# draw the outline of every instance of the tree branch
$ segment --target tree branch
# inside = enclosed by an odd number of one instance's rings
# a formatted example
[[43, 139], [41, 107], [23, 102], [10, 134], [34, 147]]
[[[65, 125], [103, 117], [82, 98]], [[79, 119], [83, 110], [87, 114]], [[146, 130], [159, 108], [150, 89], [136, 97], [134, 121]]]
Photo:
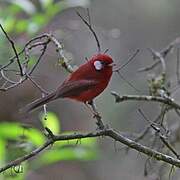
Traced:
[[125, 101], [149, 101], [153, 102], [151, 101], [157, 102], [168, 105], [175, 109], [180, 109], [180, 105], [174, 101], [174, 100], [170, 98], [166, 98], [158, 96], [141, 95], [122, 95], [122, 96], [117, 94], [116, 92], [112, 91], [111, 93], [115, 98], [115, 102], [118, 103]]
[[[52, 35], [47, 33], [33, 38], [27, 42], [22, 50], [18, 53], [17, 53], [16, 49], [13, 48], [16, 53], [15, 52], [16, 55], [9, 59], [9, 61], [7, 64], [0, 66], [0, 69], [2, 73], [4, 69], [9, 67], [12, 63], [13, 64], [15, 59], [17, 59], [18, 65], [20, 63], [20, 64], [21, 69], [20, 70], [20, 74], [21, 76], [18, 81], [14, 82], [9, 79], [2, 77], [4, 78], [6, 82], [10, 84], [9, 86], [5, 87], [4, 86], [0, 87], [0, 91], [5, 91], [13, 88], [21, 84], [28, 79], [27, 76], [27, 74], [30, 78], [30, 76], [37, 67], [42, 58], [45, 53], [47, 49], [48, 44], [51, 42], [56, 46], [56, 51], [58, 52], [59, 60], [61, 66], [66, 69], [66, 71], [70, 72], [70, 73], [74, 71], [74, 68], [70, 65], [69, 60], [65, 57], [64, 52], [63, 45]], [[29, 51], [34, 48], [38, 48], [36, 47], [43, 47], [42, 50], [42, 51], [37, 59], [36, 63], [30, 68], [28, 67], [29, 59], [30, 61], [29, 55]], [[24, 52], [25, 54], [25, 60], [21, 65], [20, 61], [19, 60], [19, 55], [23, 54]], [[5, 31], [2, 26], [0, 26], [3, 31], [5, 34], [7, 39], [14, 45], [13, 47], [15, 47], [14, 42], [11, 40]]]
[[21, 76], [23, 76], [23, 71], [20, 61], [16, 48], [14, 43], [11, 39], [7, 33], [4, 29], [2, 25], [0, 23], [0, 27], [3, 32], [10, 43], [12, 47], [15, 54], [16, 60], [17, 58], [17, 63], [19, 67]]
[[[152, 64], [146, 67], [142, 68], [141, 67], [138, 71], [140, 72], [147, 71], [151, 70], [155, 67], [160, 63], [162, 63], [162, 60], [171, 52], [174, 47], [180, 43], [180, 37], [178, 37], [170, 43], [164, 48], [159, 52], [153, 50], [154, 52], [153, 51], [154, 56], [154, 60], [158, 60], [156, 61]], [[155, 55], [154, 53], [155, 51]]]
[[48, 140], [40, 147], [34, 150], [30, 153], [11, 162], [10, 162], [3, 167], [0, 168], [0, 173], [1, 173], [10, 168], [21, 164], [23, 162], [37, 155], [44, 150], [49, 146], [53, 144], [58, 141], [69, 140], [86, 138], [91, 137], [97, 137], [104, 136], [109, 137], [128, 146], [129, 147], [138, 151], [153, 158], [154, 158], [159, 161], [163, 161], [170, 164], [180, 168], [180, 160], [176, 159], [172, 157], [159, 152], [148, 147], [140, 144], [126, 137], [114, 130], [110, 128], [102, 130], [99, 130], [95, 132], [86, 133], [82, 134], [82, 133], [66, 135], [57, 135], [59, 136], [53, 135], [49, 136]]

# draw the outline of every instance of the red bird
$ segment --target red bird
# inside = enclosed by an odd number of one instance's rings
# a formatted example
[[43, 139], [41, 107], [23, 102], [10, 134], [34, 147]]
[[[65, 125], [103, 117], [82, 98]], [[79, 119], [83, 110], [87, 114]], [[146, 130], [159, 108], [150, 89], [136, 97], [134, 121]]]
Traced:
[[95, 55], [88, 61], [84, 64], [83, 64], [66, 79], [57, 89], [57, 90], [53, 92], [46, 96], [36, 100], [33, 102], [27, 105], [24, 109], [25, 112], [28, 112], [34, 109], [47, 103], [57, 99], [58, 98], [68, 98], [73, 99], [77, 101], [84, 102], [88, 102], [92, 101], [95, 97], [102, 93], [107, 86], [111, 78], [112, 74], [112, 69], [113, 61], [111, 57], [105, 54], [100, 54]]

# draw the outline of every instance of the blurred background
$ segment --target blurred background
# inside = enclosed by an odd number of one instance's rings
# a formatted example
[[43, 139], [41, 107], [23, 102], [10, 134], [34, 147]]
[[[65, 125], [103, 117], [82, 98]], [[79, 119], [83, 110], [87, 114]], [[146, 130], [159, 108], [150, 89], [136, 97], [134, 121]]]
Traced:
[[[96, 43], [91, 33], [76, 14], [75, 10], [80, 11], [85, 18], [86, 16], [86, 8], [89, 8], [93, 26], [98, 35], [103, 50], [109, 49], [108, 53], [112, 56], [117, 65], [121, 65], [126, 62], [132, 53], [138, 49], [141, 50], [135, 59], [120, 71], [124, 77], [138, 89], [138, 91], [133, 88], [124, 80], [119, 75], [115, 73], [107, 89], [95, 100], [99, 111], [102, 115], [104, 123], [124, 132], [135, 133], [142, 131], [147, 124], [137, 112], [139, 107], [153, 120], [158, 113], [158, 107], [153, 103], [148, 103], [126, 102], [116, 105], [110, 91], [115, 91], [122, 95], [127, 94], [149, 94], [147, 80], [150, 72], [139, 73], [138, 69], [153, 63], [153, 59], [147, 48], [153, 48], [159, 51], [180, 35], [180, 25], [179, 23], [180, 13], [179, 9], [180, 5], [180, 0], [161, 0], [157, 1], [153, 0], [66, 0], [62, 1], [44, 0], [22, 0], [0, 0], [0, 21], [5, 29], [13, 39], [19, 51], [29, 39], [46, 32], [51, 33], [64, 45], [65, 53], [72, 64], [80, 65], [85, 62], [85, 57], [89, 58], [97, 52]], [[42, 162], [38, 164], [36, 157], [28, 163], [16, 168], [20, 168], [21, 173], [15, 173], [5, 172], [1, 177], [2, 179], [53, 180], [88, 180], [92, 179], [97, 180], [154, 180], [159, 179], [160, 169], [156, 169], [157, 165], [149, 168], [148, 175], [144, 177], [144, 168], [146, 160], [145, 156], [135, 151], [131, 150], [127, 152], [122, 144], [114, 142], [110, 139], [101, 137], [93, 140], [88, 139], [83, 143], [74, 147], [75, 141], [71, 142], [71, 148], [66, 143], [63, 150], [59, 147], [54, 151], [50, 148], [50, 153], [38, 157]], [[39, 109], [30, 114], [26, 118], [19, 116], [19, 109], [37, 98], [41, 96], [40, 92], [33, 86], [31, 82], [27, 81], [19, 86], [6, 92], [0, 92], [0, 120], [1, 140], [4, 145], [0, 150], [2, 156], [1, 165], [10, 160], [28, 152], [40, 144], [41, 139], [35, 144], [32, 139], [37, 136], [42, 136], [42, 124], [40, 112], [43, 109]], [[49, 117], [55, 123], [51, 126], [57, 126], [56, 132], [92, 131], [96, 129], [95, 121], [89, 111], [83, 104], [64, 99], [58, 100], [48, 105]], [[45, 89], [49, 92], [53, 90], [65, 79], [68, 74], [58, 63], [58, 57], [54, 47], [50, 45], [38, 67], [33, 74], [34, 79]], [[168, 55], [166, 60], [167, 64], [167, 78], [171, 85], [172, 90], [176, 85], [176, 52], [174, 51]], [[13, 54], [10, 45], [2, 33], [0, 33], [0, 64], [4, 65]], [[11, 125], [17, 129], [20, 127], [19, 123], [25, 124], [37, 131], [30, 139], [31, 143], [25, 139], [21, 139], [18, 134], [11, 133]], [[168, 114], [169, 124], [174, 123], [180, 120], [178, 116], [171, 113]], [[161, 170], [161, 179], [168, 179], [167, 175], [170, 170], [170, 166], [165, 165], [166, 171]], [[177, 169], [172, 176], [172, 180], [178, 180], [180, 175]], [[173, 98], [180, 101], [178, 89], [173, 94]], [[39, 52], [36, 50], [32, 52], [32, 57], [36, 57]], [[162, 67], [158, 67], [153, 73], [158, 74]], [[3, 83], [2, 78], [0, 80], [1, 86]], [[59, 158], [52, 158], [56, 155]]]

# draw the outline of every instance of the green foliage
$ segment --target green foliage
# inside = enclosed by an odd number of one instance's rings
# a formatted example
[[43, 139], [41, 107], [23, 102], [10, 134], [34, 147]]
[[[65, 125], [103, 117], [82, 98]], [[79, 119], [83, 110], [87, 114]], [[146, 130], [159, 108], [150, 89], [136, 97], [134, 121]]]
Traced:
[[83, 148], [82, 146], [75, 145], [73, 146], [67, 145], [70, 147], [62, 148], [57, 149], [59, 148], [57, 146], [51, 150], [48, 151], [44, 153], [37, 159], [36, 164], [37, 165], [39, 164], [41, 166], [47, 165], [53, 163], [63, 160], [93, 160], [97, 158], [97, 154], [96, 149], [89, 148], [87, 147], [83, 144]]
[[[51, 164], [57, 162], [61, 160], [80, 160], [82, 161], [93, 160], [97, 159], [98, 154], [96, 138], [85, 138], [83, 139], [77, 139], [66, 141], [60, 141], [55, 143], [52, 148], [47, 151], [43, 153], [36, 159], [34, 167], [37, 166], [39, 166]], [[74, 134], [74, 132], [67, 132], [64, 134]]]
[[4, 174], [1, 174], [0, 177], [1, 180], [25, 180], [26, 178], [28, 167], [28, 163], [25, 162], [20, 165], [15, 167], [13, 167], [12, 169], [8, 169], [5, 173], [4, 171]]
[[[96, 138], [86, 138], [82, 139], [77, 139], [66, 141], [67, 140], [56, 142], [49, 150], [44, 152], [39, 156], [38, 157], [34, 163], [33, 167], [39, 167], [39, 166], [51, 164], [57, 162], [61, 160], [92, 160], [97, 158], [97, 147]], [[62, 131], [61, 130], [58, 117], [53, 113], [52, 112], [48, 112], [47, 116], [41, 115], [40, 118], [41, 122], [44, 127], [48, 127], [53, 133], [54, 134], [58, 134]], [[65, 132], [62, 134], [73, 134], [76, 132]]]
[[89, 0], [80, 0], [76, 1], [68, 0], [60, 1], [55, 3], [53, 0], [41, 0], [33, 2], [29, 0], [8, 0], [10, 1], [5, 2], [1, 8], [0, 6], [0, 21], [8, 33], [12, 32], [17, 34], [25, 32], [26, 33], [30, 35], [34, 35], [36, 33], [42, 28], [48, 24], [53, 17], [62, 11], [70, 7], [83, 6], [83, 7], [89, 5]]
[[[29, 162], [23, 162], [21, 165], [17, 166], [10, 170], [7, 170], [4, 175], [1, 175], [2, 179], [8, 179], [10, 180], [13, 176], [13, 179], [17, 180], [21, 180], [25, 179], [28, 169], [36, 169], [41, 167], [47, 165], [64, 160], [81, 160], [79, 161], [95, 160], [98, 156], [98, 149], [97, 145], [96, 138], [85, 138], [83, 139], [76, 139], [67, 141], [65, 140], [56, 142], [52, 147], [45, 151], [42, 151], [33, 161]], [[4, 122], [0, 124], [0, 167], [7, 163], [19, 157], [29, 153], [34, 149], [39, 147], [44, 144], [47, 138], [44, 133], [36, 128], [33, 128], [26, 125], [21, 125], [20, 123]], [[60, 121], [56, 114], [52, 112], [48, 112], [45, 117], [42, 113], [39, 117], [43, 127], [47, 127], [55, 134], [61, 134], [61, 128]], [[76, 132], [63, 132], [63, 134], [73, 134]]]
[[50, 112], [48, 112], [47, 115], [42, 114], [40, 115], [40, 119], [44, 127], [48, 127], [53, 133], [53, 134], [57, 134], [60, 133], [60, 123], [58, 118], [54, 113]]

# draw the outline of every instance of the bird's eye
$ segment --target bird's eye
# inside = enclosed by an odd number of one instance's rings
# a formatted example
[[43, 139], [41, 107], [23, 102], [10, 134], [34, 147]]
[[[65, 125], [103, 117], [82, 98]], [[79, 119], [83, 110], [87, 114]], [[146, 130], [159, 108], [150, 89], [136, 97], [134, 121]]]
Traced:
[[99, 71], [103, 68], [103, 65], [101, 61], [95, 61], [94, 64], [95, 69]]

